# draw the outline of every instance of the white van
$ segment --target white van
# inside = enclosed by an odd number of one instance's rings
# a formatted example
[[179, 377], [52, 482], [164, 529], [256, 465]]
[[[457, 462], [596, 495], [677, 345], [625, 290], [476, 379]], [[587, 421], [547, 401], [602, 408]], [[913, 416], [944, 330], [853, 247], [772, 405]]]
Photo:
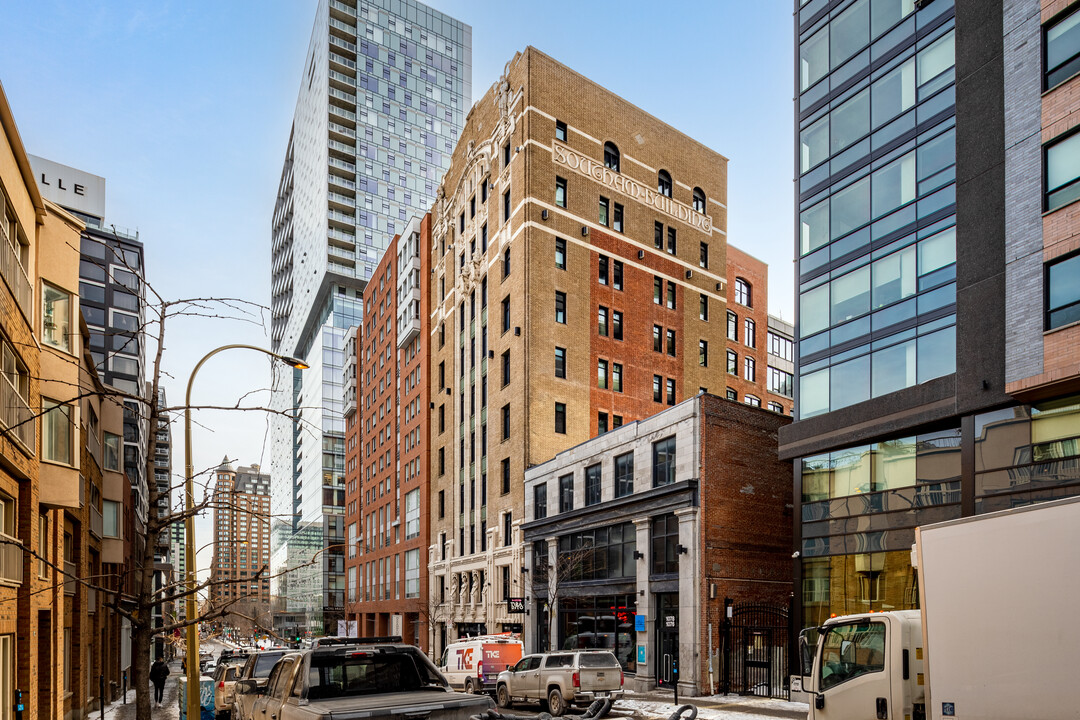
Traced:
[[509, 633], [461, 639], [447, 646], [439, 663], [439, 670], [444, 674], [452, 688], [469, 693], [479, 692], [494, 693], [499, 673], [518, 662], [523, 654], [523, 643], [514, 635]]

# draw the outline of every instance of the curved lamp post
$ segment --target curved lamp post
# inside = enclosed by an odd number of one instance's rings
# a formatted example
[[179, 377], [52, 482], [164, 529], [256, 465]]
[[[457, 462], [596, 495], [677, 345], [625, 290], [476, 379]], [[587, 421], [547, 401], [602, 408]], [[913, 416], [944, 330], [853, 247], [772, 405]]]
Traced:
[[[189, 622], [195, 620], [197, 613], [195, 590], [197, 586], [194, 529], [194, 506], [192, 444], [191, 439], [191, 397], [192, 385], [196, 375], [204, 363], [216, 354], [229, 349], [247, 349], [257, 351], [279, 360], [291, 367], [304, 370], [310, 366], [298, 359], [278, 354], [257, 346], [242, 344], [229, 344], [210, 351], [198, 362], [189, 376], [185, 398], [185, 508], [188, 514], [185, 521], [186, 536], [185, 549], [187, 565], [187, 581], [186, 618]], [[187, 627], [186, 650], [186, 670], [187, 682], [186, 711], [188, 720], [199, 720], [201, 716], [199, 677], [200, 679], [198, 624], [193, 622]]]

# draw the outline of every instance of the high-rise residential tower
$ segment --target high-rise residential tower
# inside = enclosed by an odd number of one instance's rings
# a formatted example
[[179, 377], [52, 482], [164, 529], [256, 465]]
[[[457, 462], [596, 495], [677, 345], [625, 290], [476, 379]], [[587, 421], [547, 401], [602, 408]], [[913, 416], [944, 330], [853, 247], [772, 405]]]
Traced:
[[278, 373], [274, 381], [274, 407], [285, 412], [298, 407], [299, 422], [277, 415], [273, 427], [274, 570], [308, 563], [315, 552], [319, 561], [281, 577], [275, 590], [278, 628], [284, 632], [336, 630], [344, 608], [345, 423], [342, 413], [342, 352], [346, 329], [361, 324], [362, 292], [391, 238], [403, 231], [408, 219], [429, 209], [471, 103], [471, 27], [413, 0], [319, 0], [272, 221], [272, 349], [304, 359], [310, 370]]
[[795, 2], [796, 83], [796, 282], [799, 295], [796, 358], [797, 422], [780, 431], [781, 456], [795, 460], [796, 597], [802, 608], [801, 626], [815, 626], [830, 615], [915, 607], [919, 596], [909, 558], [915, 526], [1080, 493], [1075, 467], [1080, 433], [1080, 259], [1077, 254], [1080, 219], [1080, 2], [1053, 0], [804, 0]]

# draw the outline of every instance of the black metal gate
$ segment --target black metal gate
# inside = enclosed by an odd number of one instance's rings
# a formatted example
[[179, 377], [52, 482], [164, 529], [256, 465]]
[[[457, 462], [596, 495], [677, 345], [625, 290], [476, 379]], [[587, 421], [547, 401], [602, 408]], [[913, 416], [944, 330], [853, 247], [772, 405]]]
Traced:
[[722, 650], [720, 675], [723, 692], [785, 699], [790, 699], [789, 677], [789, 652], [791, 635], [789, 622], [790, 610], [789, 606], [755, 603], [731, 605], [731, 618], [726, 618], [721, 633]]

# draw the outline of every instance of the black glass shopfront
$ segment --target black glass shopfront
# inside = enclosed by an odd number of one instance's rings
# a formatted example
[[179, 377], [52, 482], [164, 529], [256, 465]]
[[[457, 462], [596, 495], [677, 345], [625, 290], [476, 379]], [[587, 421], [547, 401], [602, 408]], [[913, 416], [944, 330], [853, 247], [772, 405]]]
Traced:
[[637, 672], [635, 619], [636, 613], [635, 595], [609, 595], [574, 598], [560, 598], [557, 616], [559, 648], [564, 650], [575, 649], [607, 649], [613, 652], [626, 672]]

